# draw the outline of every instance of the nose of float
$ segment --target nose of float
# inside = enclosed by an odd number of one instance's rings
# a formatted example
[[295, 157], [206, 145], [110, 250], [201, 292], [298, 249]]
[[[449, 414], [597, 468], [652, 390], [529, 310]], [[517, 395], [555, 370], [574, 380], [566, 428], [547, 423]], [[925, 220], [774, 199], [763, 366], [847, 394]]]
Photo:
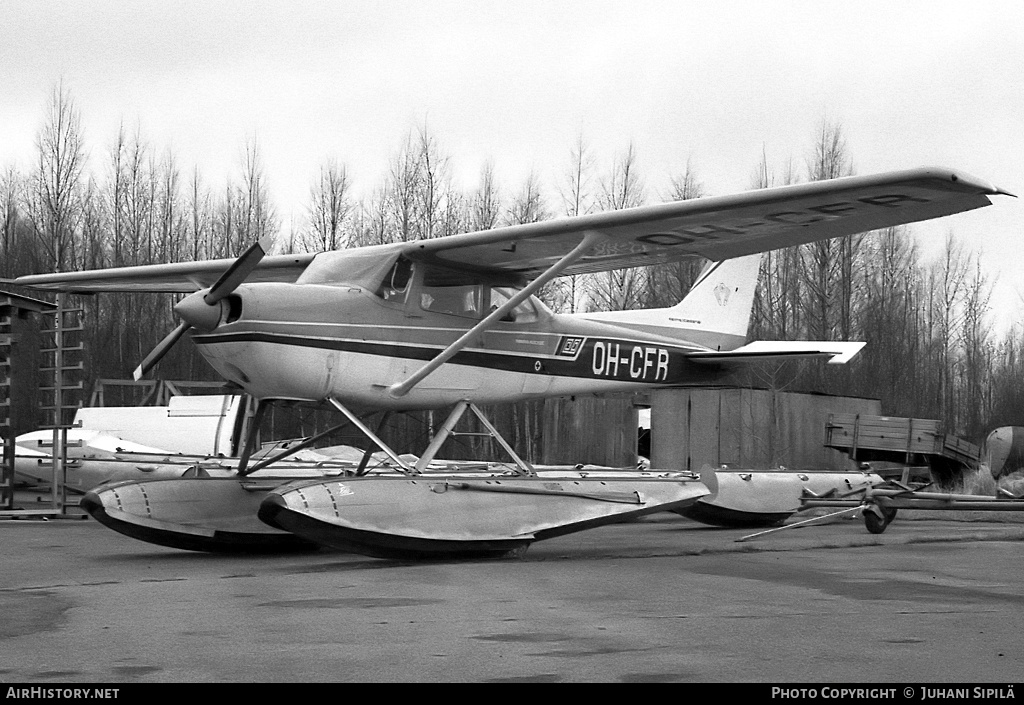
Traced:
[[201, 331], [212, 331], [219, 324], [221, 316], [221, 304], [219, 299], [211, 304], [205, 300], [210, 290], [208, 289], [190, 294], [174, 306], [174, 311], [180, 319], [194, 328]]

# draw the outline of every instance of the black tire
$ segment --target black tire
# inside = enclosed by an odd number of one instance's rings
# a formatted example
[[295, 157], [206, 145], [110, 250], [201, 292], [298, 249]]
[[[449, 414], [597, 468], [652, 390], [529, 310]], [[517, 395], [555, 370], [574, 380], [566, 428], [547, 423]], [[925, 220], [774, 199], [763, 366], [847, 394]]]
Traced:
[[873, 534], [882, 534], [897, 514], [897, 510], [893, 508], [878, 507], [884, 516], [880, 517], [875, 512], [870, 509], [865, 509], [863, 512], [864, 523], [868, 531]]

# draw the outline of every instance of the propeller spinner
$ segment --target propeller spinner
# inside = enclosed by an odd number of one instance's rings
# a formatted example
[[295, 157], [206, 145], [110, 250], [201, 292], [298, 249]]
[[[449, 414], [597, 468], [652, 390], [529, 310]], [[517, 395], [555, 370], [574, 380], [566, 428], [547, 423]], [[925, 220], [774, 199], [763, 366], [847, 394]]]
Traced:
[[136, 381], [140, 380], [149, 370], [153, 368], [181, 337], [188, 329], [194, 328], [204, 331], [210, 331], [218, 325], [221, 315], [221, 301], [231, 294], [254, 271], [266, 254], [272, 244], [269, 238], [264, 238], [251, 246], [229, 266], [212, 287], [191, 294], [174, 306], [174, 311], [183, 321], [154, 347], [135, 370], [133, 376]]

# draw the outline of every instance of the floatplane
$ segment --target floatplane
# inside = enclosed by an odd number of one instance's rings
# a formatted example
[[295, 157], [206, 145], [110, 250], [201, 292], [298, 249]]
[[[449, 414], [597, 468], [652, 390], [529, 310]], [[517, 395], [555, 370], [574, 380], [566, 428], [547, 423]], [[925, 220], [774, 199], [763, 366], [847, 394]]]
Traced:
[[[711, 492], [695, 474], [667, 469], [591, 469], [536, 467], [518, 456], [480, 411], [479, 405], [549, 397], [609, 393], [713, 383], [735, 372], [735, 367], [766, 360], [814, 358], [833, 364], [847, 363], [864, 344], [850, 341], [746, 341], [761, 252], [933, 218], [991, 205], [990, 196], [1007, 193], [977, 178], [941, 167], [852, 177], [499, 228], [439, 238], [309, 254], [269, 255], [270, 243], [256, 243], [238, 258], [23, 276], [17, 284], [56, 292], [174, 292], [188, 294], [173, 308], [181, 322], [142, 362], [134, 374], [141, 378], [186, 332], [205, 358], [226, 379], [258, 400], [257, 417], [275, 400], [327, 402], [371, 441], [388, 458], [389, 472], [368, 472], [365, 462], [339, 477], [275, 477], [273, 458], [250, 464], [248, 441], [233, 476], [112, 483], [88, 493], [82, 504], [97, 520], [134, 538], [188, 549], [248, 551], [326, 545], [370, 555], [427, 557], [498, 554], [522, 550], [535, 541], [649, 513], [685, 508]], [[671, 308], [579, 314], [555, 314], [536, 297], [540, 288], [557, 277], [676, 262], [698, 257], [711, 261], [683, 300]], [[452, 407], [453, 411], [415, 462], [394, 452], [369, 426], [368, 413]], [[442, 444], [465, 413], [475, 414], [513, 460], [498, 471], [472, 470], [434, 463]]]

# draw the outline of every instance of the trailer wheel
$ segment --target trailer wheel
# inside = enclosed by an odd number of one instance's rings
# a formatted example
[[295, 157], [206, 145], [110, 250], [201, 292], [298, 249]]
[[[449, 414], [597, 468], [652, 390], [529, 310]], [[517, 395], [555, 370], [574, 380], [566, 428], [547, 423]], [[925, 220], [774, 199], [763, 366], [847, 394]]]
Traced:
[[863, 516], [866, 528], [871, 534], [880, 534], [884, 532], [887, 527], [895, 517], [898, 511], [894, 508], [878, 507], [883, 516], [879, 517], [872, 509], [864, 509]]

